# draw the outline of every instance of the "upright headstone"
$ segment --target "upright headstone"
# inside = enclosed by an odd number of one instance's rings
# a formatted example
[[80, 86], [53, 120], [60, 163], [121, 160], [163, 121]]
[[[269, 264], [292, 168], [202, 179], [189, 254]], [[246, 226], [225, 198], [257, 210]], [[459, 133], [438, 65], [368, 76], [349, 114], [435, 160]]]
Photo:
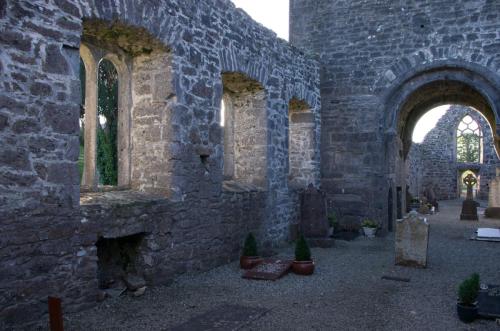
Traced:
[[424, 195], [429, 203], [434, 207], [435, 207], [435, 210], [438, 211], [439, 207], [434, 189], [432, 185], [428, 185], [424, 191]]
[[395, 246], [396, 254], [395, 263], [398, 265], [416, 267], [425, 268], [427, 264], [427, 255], [429, 235], [429, 225], [425, 218], [419, 217], [418, 212], [412, 211], [404, 218], [396, 221]]
[[471, 173], [463, 179], [463, 183], [467, 186], [467, 195], [462, 205], [462, 211], [460, 217], [461, 220], [478, 220], [477, 209], [477, 203], [473, 199], [473, 192], [472, 190], [473, 186], [477, 184], [477, 180]]
[[324, 192], [315, 188], [311, 183], [301, 196], [301, 216], [299, 230], [305, 237], [311, 246], [330, 247], [333, 245], [333, 239], [329, 238], [329, 227], [330, 227], [327, 216], [327, 201]]
[[495, 218], [500, 219], [500, 168], [497, 168], [496, 171], [496, 178], [495, 178], [489, 182], [489, 186], [488, 205], [487, 209], [485, 211], [485, 216], [491, 218]]

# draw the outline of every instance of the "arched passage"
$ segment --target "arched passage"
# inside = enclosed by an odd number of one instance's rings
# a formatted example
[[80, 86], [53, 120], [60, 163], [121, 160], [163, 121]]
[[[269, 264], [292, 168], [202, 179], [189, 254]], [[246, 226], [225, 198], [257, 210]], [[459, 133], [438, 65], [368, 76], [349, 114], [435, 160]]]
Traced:
[[[408, 169], [406, 161], [412, 142], [412, 136], [416, 123], [428, 110], [441, 105], [452, 104], [472, 107], [484, 116], [492, 130], [495, 148], [498, 156], [499, 144], [497, 128], [500, 90], [500, 83], [494, 80], [495, 74], [485, 75], [485, 70], [475, 71], [467, 67], [450, 66], [432, 67], [409, 74], [398, 81], [385, 97], [385, 145], [386, 171], [388, 186], [394, 192], [397, 187], [406, 188], [408, 183]], [[402, 194], [403, 199], [408, 195]]]

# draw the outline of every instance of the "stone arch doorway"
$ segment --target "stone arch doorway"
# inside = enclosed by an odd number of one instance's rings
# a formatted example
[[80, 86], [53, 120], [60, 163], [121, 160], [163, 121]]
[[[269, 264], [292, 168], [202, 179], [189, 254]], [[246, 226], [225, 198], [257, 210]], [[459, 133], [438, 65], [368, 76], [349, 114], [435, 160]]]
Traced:
[[[406, 163], [412, 140], [413, 131], [418, 120], [429, 110], [438, 106], [449, 104], [454, 104], [472, 107], [484, 116], [492, 130], [497, 158], [499, 149], [499, 131], [496, 124], [499, 123], [500, 95], [500, 77], [488, 71], [484, 68], [477, 68], [467, 64], [460, 65], [456, 64], [452, 65], [448, 64], [441, 66], [431, 66], [409, 73], [397, 81], [385, 96], [385, 142], [386, 174], [388, 179], [394, 179], [396, 186], [405, 188], [408, 180], [408, 167]], [[406, 196], [405, 191], [402, 196]]]

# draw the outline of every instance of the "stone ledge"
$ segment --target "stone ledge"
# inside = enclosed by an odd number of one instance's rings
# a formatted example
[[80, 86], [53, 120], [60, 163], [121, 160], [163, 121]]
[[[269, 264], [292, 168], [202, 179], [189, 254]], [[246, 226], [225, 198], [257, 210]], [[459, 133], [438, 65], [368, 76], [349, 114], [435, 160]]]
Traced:
[[131, 205], [139, 203], [152, 203], [167, 202], [168, 199], [159, 195], [130, 190], [116, 190], [118, 191], [94, 192], [82, 193], [80, 197], [80, 203], [81, 207], [97, 205], [105, 207], [110, 207], [124, 205]]

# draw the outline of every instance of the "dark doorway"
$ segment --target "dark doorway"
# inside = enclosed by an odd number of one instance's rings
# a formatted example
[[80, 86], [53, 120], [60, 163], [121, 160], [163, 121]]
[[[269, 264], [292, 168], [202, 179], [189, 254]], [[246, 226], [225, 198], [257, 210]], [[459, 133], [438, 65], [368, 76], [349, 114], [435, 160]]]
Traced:
[[392, 185], [389, 189], [388, 196], [388, 231], [392, 232], [393, 230], [393, 196]]
[[402, 214], [402, 189], [401, 187], [397, 187], [397, 218], [400, 219], [401, 219], [403, 215]]

